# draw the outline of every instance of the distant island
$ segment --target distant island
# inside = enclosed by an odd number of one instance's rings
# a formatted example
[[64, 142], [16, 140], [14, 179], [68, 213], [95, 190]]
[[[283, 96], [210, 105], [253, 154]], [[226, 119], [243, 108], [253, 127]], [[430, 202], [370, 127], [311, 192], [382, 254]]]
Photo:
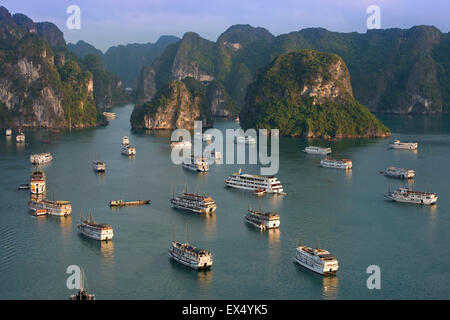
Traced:
[[245, 129], [251, 128], [262, 129], [280, 129], [280, 136], [299, 136], [311, 138], [357, 138], [388, 137], [390, 132], [367, 108], [359, 103], [353, 96], [349, 72], [343, 60], [338, 55], [310, 50], [302, 50], [283, 54], [278, 57], [264, 69], [259, 71], [254, 82], [248, 87], [243, 109], [240, 114], [241, 126]]

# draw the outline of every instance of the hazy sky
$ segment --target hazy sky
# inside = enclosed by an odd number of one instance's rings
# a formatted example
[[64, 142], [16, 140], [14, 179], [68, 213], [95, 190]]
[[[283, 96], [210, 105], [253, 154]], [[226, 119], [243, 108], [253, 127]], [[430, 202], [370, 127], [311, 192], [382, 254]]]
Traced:
[[[63, 32], [67, 42], [75, 42], [83, 39], [104, 51], [112, 45], [131, 43], [155, 42], [161, 35], [174, 35], [181, 37], [186, 31], [193, 31], [208, 39], [215, 41], [220, 34], [233, 24], [247, 24], [264, 27], [275, 35], [299, 30], [308, 27], [323, 27], [332, 31], [349, 32], [353, 31], [366, 32], [366, 21], [369, 15], [365, 12], [368, 6], [374, 4], [381, 8], [381, 28], [408, 28], [414, 25], [434, 25], [444, 32], [450, 32], [450, 0], [306, 0], [274, 0], [270, 1], [260, 0], [115, 0], [1, 0], [0, 5], [4, 6], [12, 13], [23, 13], [37, 22], [48, 21], [55, 23]], [[69, 30], [66, 26], [66, 21], [69, 15], [66, 11], [67, 7], [74, 4], [81, 8], [81, 30]]]

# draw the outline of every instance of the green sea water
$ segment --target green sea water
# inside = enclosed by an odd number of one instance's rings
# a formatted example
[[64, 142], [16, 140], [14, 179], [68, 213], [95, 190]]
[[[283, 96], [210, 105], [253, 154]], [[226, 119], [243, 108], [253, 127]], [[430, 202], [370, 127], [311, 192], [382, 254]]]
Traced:
[[[224, 178], [242, 168], [243, 172], [259, 173], [259, 165], [212, 164], [208, 173], [198, 174], [172, 164], [170, 157], [170, 132], [131, 131], [129, 119], [133, 106], [115, 107], [116, 117], [107, 127], [53, 133], [48, 130], [26, 130], [26, 144], [17, 146], [14, 137], [0, 136], [0, 299], [66, 299], [74, 292], [66, 287], [68, 265], [78, 265], [85, 270], [89, 290], [100, 299], [450, 299], [450, 116], [381, 116], [382, 121], [392, 130], [392, 138], [419, 141], [419, 151], [413, 152], [387, 149], [389, 139], [324, 141], [318, 140], [311, 143], [333, 148], [333, 157], [352, 159], [354, 168], [349, 172], [319, 167], [320, 156], [307, 155], [300, 151], [310, 143], [304, 139], [280, 138], [280, 169], [277, 175], [287, 192], [287, 196], [265, 195], [260, 204], [266, 210], [278, 211], [281, 218], [280, 229], [262, 232], [248, 226], [242, 221], [249, 205], [258, 206], [258, 200], [252, 193], [225, 188]], [[28, 191], [18, 191], [17, 185], [28, 182], [31, 170], [29, 154], [50, 151], [56, 160], [43, 168], [47, 177], [47, 198], [71, 201], [73, 209], [71, 217], [33, 217], [27, 207]], [[384, 199], [383, 194], [407, 182], [382, 176], [378, 172], [391, 165], [412, 168], [417, 172], [412, 186], [417, 190], [437, 192], [439, 199], [437, 205], [432, 207], [394, 203]], [[338, 258], [340, 266], [336, 278], [325, 278], [292, 263], [300, 233], [304, 244], [315, 246], [317, 236], [320, 247], [327, 249]], [[189, 226], [190, 243], [212, 251], [214, 263], [210, 271], [198, 272], [172, 262], [167, 255], [172, 237], [172, 224], [177, 240], [185, 240], [185, 224]], [[186, 182], [189, 189], [213, 197], [218, 206], [215, 216], [203, 216], [173, 209], [169, 203], [172, 182], [179, 193]], [[112, 241], [101, 243], [78, 234], [76, 228], [81, 208], [86, 215], [91, 209], [96, 221], [112, 224], [115, 236]], [[110, 209], [107, 204], [114, 199], [152, 199], [151, 205]], [[381, 290], [368, 290], [366, 268], [377, 264], [381, 270]], [[120, 155], [121, 138], [127, 134], [137, 153], [135, 159]], [[107, 172], [99, 175], [92, 170], [92, 161], [97, 157], [106, 162]], [[217, 129], [236, 128], [236, 122], [217, 119], [215, 125]], [[42, 144], [41, 140], [49, 140], [52, 144]]]

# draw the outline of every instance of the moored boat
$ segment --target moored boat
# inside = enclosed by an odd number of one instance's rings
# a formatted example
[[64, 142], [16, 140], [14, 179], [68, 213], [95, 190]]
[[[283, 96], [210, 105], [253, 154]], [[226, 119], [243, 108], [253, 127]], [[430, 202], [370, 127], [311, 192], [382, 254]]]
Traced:
[[414, 170], [405, 168], [390, 167], [385, 170], [380, 172], [382, 174], [386, 176], [398, 178], [409, 179], [413, 178], [415, 174]]
[[106, 171], [106, 167], [105, 163], [99, 160], [95, 160], [93, 163], [93, 170], [97, 172], [104, 172]]
[[71, 214], [72, 209], [70, 201], [60, 201], [40, 200], [30, 199], [28, 202], [28, 206], [30, 209], [34, 211], [44, 209], [46, 210], [47, 214], [58, 216], [67, 216]]
[[85, 289], [87, 280], [86, 282], [85, 277], [86, 279], [83, 268], [82, 270], [81, 268], [81, 286], [77, 294], [70, 295], [69, 300], [95, 300], [95, 295], [93, 294], [89, 294]]
[[5, 132], [6, 136], [11, 136], [12, 134], [12, 130], [10, 129], [6, 129]]
[[100, 224], [95, 222], [93, 218], [91, 212], [88, 220], [83, 219], [82, 213], [80, 211], [80, 222], [77, 226], [78, 231], [82, 234], [86, 236], [95, 240], [104, 241], [110, 240], [114, 237], [113, 228], [108, 224]]
[[322, 159], [320, 162], [320, 166], [328, 168], [345, 169], [347, 170], [352, 168], [352, 161], [347, 159], [343, 159], [341, 160], [326, 158], [328, 159]]
[[112, 207], [132, 206], [139, 205], [143, 205], [150, 204], [151, 201], [149, 200], [139, 200], [133, 201], [115, 200], [111, 200], [109, 206]]
[[308, 269], [325, 276], [334, 276], [339, 268], [338, 261], [336, 257], [332, 255], [326, 250], [318, 248], [314, 249], [300, 244], [296, 249], [296, 253], [293, 258], [295, 262]]
[[302, 151], [309, 154], [313, 154], [326, 155], [333, 153], [332, 152], [331, 148], [326, 148], [314, 146], [308, 146]]
[[130, 141], [129, 143], [129, 138], [128, 136], [124, 136], [122, 139], [122, 145], [124, 146], [129, 145]]
[[256, 143], [256, 139], [251, 136], [237, 136], [236, 139], [236, 143], [240, 144], [255, 145]]
[[433, 205], [437, 202], [438, 198], [435, 193], [415, 191], [407, 187], [400, 187], [393, 192], [389, 192], [384, 196], [387, 198], [394, 201], [408, 203], [424, 205]]
[[274, 176], [266, 176], [247, 174], [242, 173], [240, 168], [238, 173], [234, 173], [225, 179], [226, 186], [228, 187], [246, 190], [251, 191], [258, 189], [263, 190], [267, 193], [284, 194], [282, 185], [278, 179]]
[[209, 171], [209, 167], [207, 159], [203, 157], [196, 157], [192, 155], [190, 157], [183, 159], [182, 163], [182, 167], [193, 171], [204, 172]]
[[23, 132], [19, 129], [19, 132], [17, 136], [16, 137], [16, 142], [21, 143], [25, 142], [25, 136]]
[[389, 143], [389, 147], [395, 149], [412, 150], [416, 150], [418, 147], [418, 143], [416, 142], [402, 142], [399, 140], [394, 140], [393, 142]]
[[244, 217], [245, 222], [261, 230], [278, 228], [280, 224], [280, 218], [278, 212], [265, 212], [262, 210], [253, 210], [249, 207], [248, 212]]
[[121, 149], [121, 153], [122, 155], [131, 156], [135, 156], [136, 152], [135, 148], [128, 145], [123, 145]]
[[171, 146], [173, 148], [190, 148], [192, 147], [192, 143], [189, 141], [183, 141], [179, 142], [175, 142], [171, 143], [170, 147]]
[[30, 184], [22, 184], [20, 185], [19, 185], [18, 189], [21, 190], [26, 190], [30, 189]]
[[30, 155], [30, 163], [34, 165], [41, 165], [53, 161], [53, 158], [50, 152], [48, 152], [46, 153], [34, 154]]

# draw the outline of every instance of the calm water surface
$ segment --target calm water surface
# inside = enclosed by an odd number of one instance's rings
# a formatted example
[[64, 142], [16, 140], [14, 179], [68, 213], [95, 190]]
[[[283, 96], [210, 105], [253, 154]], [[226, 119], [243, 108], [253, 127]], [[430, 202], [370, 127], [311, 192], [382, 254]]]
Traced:
[[[243, 220], [248, 204], [259, 205], [252, 193], [225, 188], [224, 178], [242, 167], [244, 172], [259, 173], [258, 165], [212, 165], [207, 174], [197, 174], [183, 169], [170, 161], [169, 134], [130, 130], [129, 119], [132, 109], [130, 105], [115, 108], [117, 118], [109, 126], [95, 129], [63, 131], [57, 135], [45, 130], [26, 131], [25, 146], [16, 146], [15, 137], [0, 136], [0, 170], [2, 190], [0, 197], [0, 299], [66, 299], [73, 292], [66, 287], [66, 267], [73, 264], [83, 267], [87, 275], [88, 287], [99, 299], [410, 299], [450, 298], [450, 262], [449, 257], [450, 231], [450, 117], [401, 117], [383, 116], [382, 120], [390, 127], [394, 138], [419, 141], [419, 152], [387, 150], [388, 140], [348, 140], [333, 142], [324, 141], [314, 142], [333, 147], [333, 157], [353, 159], [354, 169], [350, 172], [319, 168], [320, 157], [301, 153], [307, 140], [280, 138], [280, 170], [278, 175], [288, 196], [267, 195], [260, 201], [264, 209], [279, 211], [281, 219], [280, 230], [262, 233], [245, 225]], [[29, 154], [50, 150], [56, 160], [44, 168], [47, 178], [47, 198], [72, 201], [72, 217], [33, 217], [26, 206], [29, 192], [16, 190], [19, 184], [28, 182], [30, 173]], [[384, 200], [383, 195], [388, 189], [398, 187], [403, 181], [384, 177], [378, 172], [391, 165], [416, 169], [414, 189], [435, 191], [439, 197], [437, 206], [427, 207], [394, 203]], [[325, 278], [292, 263], [300, 232], [304, 243], [314, 246], [317, 235], [321, 247], [326, 248], [339, 258], [340, 268], [336, 278]], [[214, 265], [210, 271], [198, 272], [172, 262], [167, 257], [174, 224], [176, 239], [185, 240], [185, 224], [189, 223], [190, 239], [193, 244], [213, 251]], [[214, 216], [202, 216], [172, 209], [169, 203], [171, 183], [179, 193], [187, 181], [189, 190], [211, 195], [219, 205]], [[91, 209], [97, 222], [112, 224], [115, 235], [112, 241], [100, 243], [80, 236], [76, 231], [80, 209], [87, 214]], [[152, 199], [152, 205], [111, 210], [107, 205], [111, 199]], [[373, 264], [381, 267], [381, 290], [368, 290], [366, 286], [366, 268]], [[136, 147], [137, 156], [132, 160], [120, 154], [121, 137], [129, 134], [132, 145]], [[91, 169], [95, 155], [107, 162], [107, 174], [97, 174]], [[217, 120], [216, 127], [223, 130], [237, 126], [233, 121]], [[52, 144], [41, 144], [42, 139], [51, 140]]]

